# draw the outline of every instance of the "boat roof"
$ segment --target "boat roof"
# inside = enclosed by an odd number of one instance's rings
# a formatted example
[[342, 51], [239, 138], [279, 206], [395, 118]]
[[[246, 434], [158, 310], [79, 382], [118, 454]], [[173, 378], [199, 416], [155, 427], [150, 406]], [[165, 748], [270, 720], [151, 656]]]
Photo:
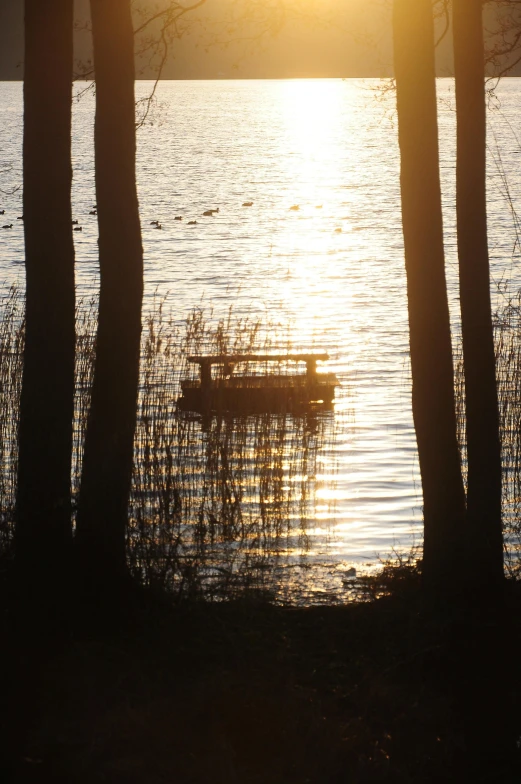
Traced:
[[330, 358], [327, 353], [321, 353], [297, 353], [275, 354], [252, 354], [192, 355], [188, 356], [188, 361], [197, 364], [220, 364], [244, 362], [272, 362], [293, 361], [297, 362], [326, 361]]

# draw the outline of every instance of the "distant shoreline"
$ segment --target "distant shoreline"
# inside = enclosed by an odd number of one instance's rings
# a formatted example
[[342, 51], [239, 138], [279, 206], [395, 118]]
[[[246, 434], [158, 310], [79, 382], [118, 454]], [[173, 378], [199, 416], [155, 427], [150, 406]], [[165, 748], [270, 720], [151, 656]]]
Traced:
[[[249, 77], [234, 75], [235, 76], [198, 77], [161, 78], [159, 82], [180, 82], [231, 81], [286, 81], [309, 80], [335, 81], [346, 80], [389, 80], [393, 78], [390, 74], [385, 75], [331, 76], [291, 76], [269, 77]], [[6, 78], [0, 76], [0, 83], [15, 82], [24, 82], [23, 78]], [[501, 77], [501, 81], [513, 79], [520, 79], [521, 75], [508, 75]], [[137, 78], [135, 82], [155, 82], [154, 77], [148, 78]], [[452, 79], [454, 76], [450, 75], [437, 76], [437, 80]], [[89, 82], [94, 80], [86, 79], [78, 79], [73, 83], [82, 82]]]
[[[326, 80], [330, 81], [349, 80], [361, 80], [370, 79], [377, 80], [390, 79], [393, 77], [389, 75], [380, 76], [376, 75], [356, 76], [285, 76], [275, 77], [271, 76], [265, 77], [226, 76], [193, 77], [162, 78], [158, 81], [163, 82], [192, 81], [196, 82], [207, 81], [284, 81], [307, 80]], [[24, 82], [23, 78], [6, 78], [0, 76], [0, 82]], [[148, 78], [136, 78], [135, 82], [151, 82], [155, 81], [154, 77]], [[88, 79], [78, 79], [74, 82], [89, 82], [94, 80]]]

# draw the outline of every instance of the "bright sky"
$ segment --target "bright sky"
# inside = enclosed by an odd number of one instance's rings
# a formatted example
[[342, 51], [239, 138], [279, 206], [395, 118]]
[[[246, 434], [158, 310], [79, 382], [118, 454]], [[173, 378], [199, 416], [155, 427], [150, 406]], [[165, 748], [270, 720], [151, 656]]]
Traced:
[[[171, 55], [163, 73], [165, 78], [255, 78], [388, 76], [392, 74], [391, 0], [207, 0], [202, 9], [185, 17], [189, 24], [188, 32], [172, 46]], [[16, 67], [23, 60], [23, 0], [0, 0], [0, 79], [21, 78], [22, 70]], [[448, 75], [451, 69], [450, 36], [447, 36], [438, 52], [438, 75]], [[77, 58], [86, 59], [90, 56], [89, 34], [77, 35]], [[132, 0], [136, 7], [158, 9], [171, 0]], [[75, 0], [77, 19], [84, 20], [88, 15], [89, 0]], [[264, 32], [267, 20], [271, 21], [275, 32]], [[142, 78], [151, 78], [155, 74], [150, 71], [141, 74]], [[244, 23], [250, 16], [253, 7], [255, 20]], [[232, 13], [241, 24], [230, 23]], [[177, 0], [190, 3], [194, 0]]]
[[[215, 78], [219, 76], [253, 78], [386, 75], [391, 65], [390, 30], [383, 22], [382, 4], [388, 6], [387, 0], [261, 0], [208, 0], [197, 14], [204, 24], [193, 24], [196, 15], [187, 16], [191, 23], [191, 32], [175, 45], [165, 72], [167, 78]], [[0, 78], [16, 78], [21, 72], [14, 67], [23, 59], [23, 0], [0, 1]], [[79, 35], [77, 55], [85, 59], [89, 54], [88, 35]], [[76, 0], [76, 16], [84, 20], [88, 15], [88, 0]], [[136, 0], [135, 6], [163, 7], [167, 0]], [[260, 30], [267, 28], [266, 21], [274, 22], [275, 35]], [[256, 9], [254, 21], [246, 22], [252, 6]], [[242, 24], [233, 26], [229, 21], [231, 12]], [[223, 44], [217, 46], [216, 38]], [[285, 14], [279, 14], [282, 6]]]
[[[289, 77], [340, 77], [389, 75], [391, 66], [390, 7], [387, 0], [283, 0], [267, 0], [250, 5], [249, 0], [208, 0], [201, 14], [210, 20], [197, 48], [195, 46], [201, 33], [197, 26], [193, 28], [192, 34], [178, 44], [175, 59], [169, 62], [166, 76], [228, 76], [266, 78]], [[224, 41], [231, 39], [231, 44], [225, 47], [212, 45], [213, 31], [223, 19], [227, 20], [217, 37]], [[257, 40], [240, 42], [241, 38], [258, 36], [263, 28], [267, 31]], [[239, 23], [235, 29], [227, 21], [232, 12]], [[251, 6], [255, 8], [254, 19], [248, 22]]]

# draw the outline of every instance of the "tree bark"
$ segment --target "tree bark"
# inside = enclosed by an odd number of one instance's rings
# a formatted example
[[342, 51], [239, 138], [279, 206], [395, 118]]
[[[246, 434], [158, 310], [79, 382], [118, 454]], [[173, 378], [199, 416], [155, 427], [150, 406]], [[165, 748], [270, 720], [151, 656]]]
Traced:
[[85, 444], [76, 533], [77, 553], [85, 575], [90, 574], [103, 582], [110, 582], [126, 574], [125, 540], [133, 460], [133, 447], [138, 389], [143, 283], [143, 256], [135, 171], [136, 136], [135, 122], [133, 30], [129, 0], [91, 0], [96, 88], [95, 151], [96, 187], [99, 233], [100, 297], [94, 380]]
[[456, 428], [451, 338], [445, 274], [436, 104], [433, 19], [430, 0], [395, 0], [393, 17], [394, 55], [401, 162], [401, 193], [408, 304], [412, 377], [412, 402], [424, 501], [424, 584], [429, 591], [450, 591], [458, 576], [460, 550], [465, 511], [465, 503]]
[[466, 404], [466, 422], [468, 469], [467, 512], [468, 541], [467, 558], [468, 573], [476, 588], [476, 581], [489, 590], [494, 586], [499, 589], [503, 582], [503, 551], [501, 509], [501, 460], [493, 330], [491, 312], [486, 203], [486, 120], [482, 0], [453, 0], [453, 26], [457, 121], [457, 150], [456, 191], [458, 248]]
[[16, 563], [25, 580], [37, 587], [42, 599], [46, 590], [60, 584], [63, 570], [69, 558], [72, 540], [71, 517], [71, 468], [74, 389], [75, 310], [74, 255], [71, 207], [71, 117], [73, 50], [73, 0], [25, 0], [25, 47], [23, 169], [26, 269], [26, 319], [24, 361], [19, 428], [19, 454], [15, 533]]

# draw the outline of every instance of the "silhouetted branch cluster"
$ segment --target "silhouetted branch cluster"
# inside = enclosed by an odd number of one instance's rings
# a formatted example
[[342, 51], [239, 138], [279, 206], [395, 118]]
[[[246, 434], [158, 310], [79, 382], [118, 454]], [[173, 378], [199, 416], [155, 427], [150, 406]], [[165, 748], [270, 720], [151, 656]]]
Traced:
[[492, 67], [495, 76], [499, 77], [509, 74], [521, 61], [521, 4], [516, 0], [497, 0], [489, 5], [492, 13], [489, 21], [487, 33], [488, 44], [486, 53], [488, 65]]

